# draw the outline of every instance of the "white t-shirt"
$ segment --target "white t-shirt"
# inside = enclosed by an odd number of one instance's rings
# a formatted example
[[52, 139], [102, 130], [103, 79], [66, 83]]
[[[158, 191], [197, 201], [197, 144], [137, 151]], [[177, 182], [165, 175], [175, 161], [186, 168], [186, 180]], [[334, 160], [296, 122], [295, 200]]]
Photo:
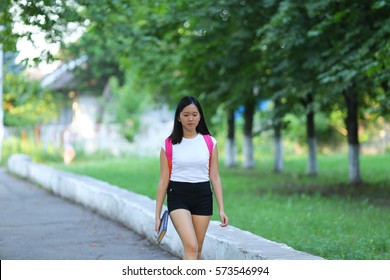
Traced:
[[[209, 181], [209, 151], [205, 140], [202, 134], [198, 133], [196, 137], [190, 139], [182, 137], [183, 138], [180, 144], [174, 144], [172, 147], [172, 171], [170, 181], [187, 182], [193, 183]], [[213, 150], [217, 142], [215, 138], [211, 137], [213, 144]], [[165, 140], [161, 147], [165, 150]]]

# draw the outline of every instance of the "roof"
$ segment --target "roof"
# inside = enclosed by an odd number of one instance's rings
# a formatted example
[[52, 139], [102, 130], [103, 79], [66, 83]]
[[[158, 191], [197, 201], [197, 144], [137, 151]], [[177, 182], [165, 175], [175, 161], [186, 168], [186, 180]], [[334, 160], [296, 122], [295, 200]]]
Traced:
[[58, 67], [58, 68], [44, 77], [41, 82], [41, 86], [45, 88], [50, 88], [55, 90], [59, 90], [69, 86], [69, 84], [73, 79], [74, 77], [73, 70], [86, 62], [88, 58], [87, 56], [82, 56], [78, 58], [67, 62]]

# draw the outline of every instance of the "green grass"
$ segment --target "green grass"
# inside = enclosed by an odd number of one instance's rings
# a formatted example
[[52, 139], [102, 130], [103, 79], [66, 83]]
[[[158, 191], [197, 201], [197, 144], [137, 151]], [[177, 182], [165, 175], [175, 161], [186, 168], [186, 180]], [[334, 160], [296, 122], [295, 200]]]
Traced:
[[[272, 173], [273, 160], [265, 157], [258, 161], [255, 169], [247, 170], [240, 168], [230, 169], [224, 168], [221, 161], [221, 175], [224, 187], [225, 208], [228, 215], [230, 224], [274, 241], [286, 244], [296, 249], [329, 259], [390, 259], [390, 155], [361, 156], [362, 177], [366, 183], [359, 186], [348, 185], [347, 155], [319, 156], [319, 177], [306, 177], [305, 172], [306, 158], [302, 157], [285, 158], [285, 173], [277, 174]], [[60, 168], [77, 173], [91, 176], [132, 191], [149, 196], [154, 199], [159, 176], [159, 160], [155, 158], [141, 158], [136, 157], [125, 159], [100, 159], [96, 161], [76, 161], [70, 166], [66, 167], [60, 164], [54, 164]], [[214, 219], [218, 219], [215, 211]]]

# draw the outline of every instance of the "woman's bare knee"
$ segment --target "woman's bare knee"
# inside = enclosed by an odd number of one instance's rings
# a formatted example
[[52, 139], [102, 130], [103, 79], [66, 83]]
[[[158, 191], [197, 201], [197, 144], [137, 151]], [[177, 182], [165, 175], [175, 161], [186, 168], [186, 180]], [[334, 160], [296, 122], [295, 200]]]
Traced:
[[199, 249], [198, 251], [198, 246], [197, 242], [189, 242], [191, 243], [184, 244], [184, 255], [186, 259], [197, 259], [198, 257]]

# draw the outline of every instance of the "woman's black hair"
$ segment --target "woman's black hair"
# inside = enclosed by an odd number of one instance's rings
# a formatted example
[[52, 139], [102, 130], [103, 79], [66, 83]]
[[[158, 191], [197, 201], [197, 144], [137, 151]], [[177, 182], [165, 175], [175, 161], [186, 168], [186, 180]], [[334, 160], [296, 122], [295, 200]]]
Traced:
[[174, 123], [173, 130], [169, 138], [171, 138], [172, 142], [172, 144], [176, 144], [181, 143], [183, 136], [183, 130], [181, 122], [179, 122], [179, 116], [185, 107], [192, 104], [196, 106], [200, 114], [200, 120], [198, 126], [196, 127], [196, 131], [204, 135], [206, 134], [210, 134], [204, 116], [202, 108], [198, 100], [195, 98], [191, 96], [184, 96], [179, 102], [177, 106], [174, 119]]

